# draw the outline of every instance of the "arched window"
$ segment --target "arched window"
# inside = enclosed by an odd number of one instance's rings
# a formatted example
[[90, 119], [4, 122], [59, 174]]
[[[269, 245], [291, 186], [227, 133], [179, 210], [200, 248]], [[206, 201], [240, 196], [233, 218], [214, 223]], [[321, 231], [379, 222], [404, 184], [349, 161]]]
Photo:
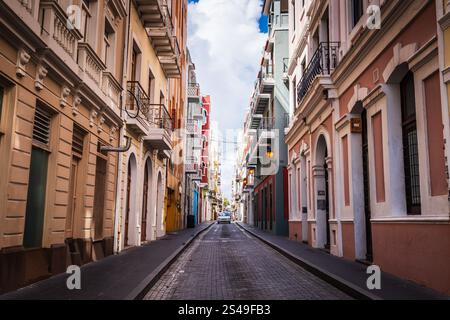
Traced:
[[407, 211], [409, 215], [421, 215], [421, 210], [420, 179], [419, 172], [419, 161], [417, 135], [416, 111], [415, 98], [414, 75], [409, 71], [400, 84], [401, 96], [402, 129], [404, 157], [405, 179], [405, 188], [407, 207]]

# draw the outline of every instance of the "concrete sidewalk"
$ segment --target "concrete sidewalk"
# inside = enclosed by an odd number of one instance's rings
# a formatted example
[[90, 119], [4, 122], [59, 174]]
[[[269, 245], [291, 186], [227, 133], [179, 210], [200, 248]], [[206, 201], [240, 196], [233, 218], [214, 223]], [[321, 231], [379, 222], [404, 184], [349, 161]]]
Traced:
[[239, 226], [304, 268], [340, 289], [356, 298], [378, 300], [382, 299], [391, 300], [421, 300], [450, 299], [450, 297], [444, 295], [430, 289], [382, 272], [381, 281], [381, 290], [368, 290], [366, 283], [369, 276], [366, 272], [367, 266], [360, 263], [349, 261], [329, 254], [321, 250], [312, 248], [309, 246], [289, 239], [285, 237], [276, 236], [249, 225], [238, 222]]
[[139, 299], [146, 291], [194, 239], [201, 233], [209, 228], [214, 223], [208, 222], [197, 226], [193, 229], [186, 229], [174, 234], [169, 234], [164, 238], [139, 247], [134, 247], [123, 251], [119, 254], [108, 257], [99, 261], [90, 263], [81, 267], [81, 290], [68, 290], [66, 284], [67, 274], [61, 274], [0, 296], [0, 300], [21, 299], [40, 299], [45, 300], [49, 299], [68, 300], [124, 300]]

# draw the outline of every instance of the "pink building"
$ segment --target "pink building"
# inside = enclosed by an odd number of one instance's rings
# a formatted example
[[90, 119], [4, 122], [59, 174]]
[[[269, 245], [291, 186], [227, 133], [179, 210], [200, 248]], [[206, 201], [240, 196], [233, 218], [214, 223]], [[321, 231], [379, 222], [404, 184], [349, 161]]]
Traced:
[[316, 248], [324, 248], [334, 255], [379, 265], [383, 271], [450, 294], [450, 220], [448, 162], [445, 155], [449, 149], [447, 88], [443, 81], [444, 66], [443, 33], [437, 22], [437, 15], [443, 16], [443, 1], [371, 1], [380, 9], [381, 29], [375, 29], [369, 24], [371, 12], [366, 1], [318, 1], [292, 1], [289, 8], [291, 17], [290, 37], [295, 39], [290, 48], [289, 78], [291, 89], [291, 123], [286, 135], [289, 152], [290, 237], [307, 243]]

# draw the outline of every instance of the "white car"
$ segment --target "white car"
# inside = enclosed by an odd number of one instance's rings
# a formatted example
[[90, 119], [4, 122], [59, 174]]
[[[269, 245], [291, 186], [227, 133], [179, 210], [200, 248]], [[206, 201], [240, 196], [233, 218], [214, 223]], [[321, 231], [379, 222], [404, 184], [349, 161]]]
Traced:
[[219, 213], [218, 218], [218, 224], [225, 223], [231, 224], [231, 213], [229, 212], [221, 212], [223, 213]]

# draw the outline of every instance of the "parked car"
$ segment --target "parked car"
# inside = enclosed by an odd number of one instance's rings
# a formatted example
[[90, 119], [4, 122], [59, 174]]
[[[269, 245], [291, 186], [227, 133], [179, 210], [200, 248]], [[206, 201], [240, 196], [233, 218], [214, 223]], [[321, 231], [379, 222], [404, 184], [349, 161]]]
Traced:
[[219, 213], [218, 218], [218, 224], [225, 223], [231, 224], [231, 213], [229, 212], [225, 212]]

